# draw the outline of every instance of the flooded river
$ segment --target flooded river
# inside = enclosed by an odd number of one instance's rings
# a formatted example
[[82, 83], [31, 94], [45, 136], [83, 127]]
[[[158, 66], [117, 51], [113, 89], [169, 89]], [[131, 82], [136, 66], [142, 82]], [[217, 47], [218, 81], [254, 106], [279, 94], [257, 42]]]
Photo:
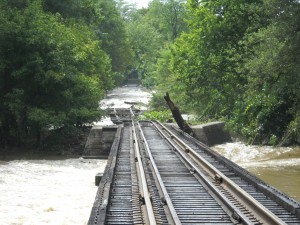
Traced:
[[[71, 159], [47, 157], [44, 159], [22, 159], [22, 156], [14, 160], [0, 161], [0, 225], [41, 225], [45, 224], [62, 225], [83, 225], [87, 223], [97, 189], [94, 184], [94, 177], [99, 172], [103, 172], [106, 164], [106, 160]], [[300, 191], [298, 187], [300, 186], [300, 148], [277, 148], [253, 146], [247, 146], [242, 143], [227, 143], [227, 144], [216, 146], [214, 149], [258, 176], [262, 179], [285, 192], [291, 196], [300, 200]], [[138, 87], [124, 87], [108, 92], [107, 98], [100, 102], [101, 108], [114, 107], [131, 107], [124, 102], [140, 102], [147, 104], [151, 96], [149, 93]], [[110, 124], [109, 118], [97, 123], [106, 124]]]
[[67, 159], [48, 159], [46, 160], [22, 160], [0, 161], [0, 225], [38, 225], [45, 224], [62, 225], [85, 224], [87, 223], [97, 188], [94, 183], [95, 174], [105, 169], [106, 160]]
[[[27, 155], [25, 160], [23, 156], [9, 156], [10, 160], [0, 161], [0, 225], [82, 225], [87, 224], [97, 190], [94, 182], [96, 174], [104, 171], [107, 160], [73, 159], [46, 157], [43, 159], [30, 159]], [[108, 107], [119, 107], [128, 108], [132, 105], [123, 102], [140, 102], [142, 108], [150, 99], [151, 95], [143, 89], [139, 87], [123, 87], [108, 92], [106, 99], [100, 102], [100, 106], [104, 109]], [[107, 117], [100, 121], [96, 124], [111, 124], [111, 122]]]
[[234, 143], [228, 143], [221, 145], [215, 146], [213, 149], [252, 173], [269, 184], [273, 186], [282, 191], [288, 195], [300, 201], [300, 147], [282, 147], [260, 146], [246, 145], [240, 142]]

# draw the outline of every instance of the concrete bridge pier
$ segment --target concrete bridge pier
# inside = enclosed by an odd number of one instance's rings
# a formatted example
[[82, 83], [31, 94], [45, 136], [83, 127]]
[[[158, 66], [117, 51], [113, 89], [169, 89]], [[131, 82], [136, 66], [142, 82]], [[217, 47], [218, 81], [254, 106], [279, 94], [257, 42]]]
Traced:
[[[115, 138], [115, 136], [118, 126], [102, 126], [96, 125], [92, 127], [85, 146], [84, 152], [82, 157], [89, 159], [107, 159], [113, 142]], [[197, 139], [205, 144], [209, 146], [214, 146], [212, 145], [220, 144], [231, 141], [230, 133], [224, 130], [225, 122], [214, 122], [200, 125], [192, 126], [194, 132]]]
[[224, 130], [225, 122], [221, 121], [215, 121], [217, 122], [213, 122], [200, 125], [192, 126], [192, 130], [193, 130], [196, 137], [195, 138], [200, 141], [209, 146], [217, 145], [218, 144], [222, 144], [226, 142], [230, 142], [232, 141], [231, 136], [228, 131]]
[[115, 136], [118, 126], [102, 126], [96, 125], [94, 126], [93, 126], [88, 137], [85, 147], [84, 152], [82, 157], [88, 159], [107, 159], [110, 152], [110, 149], [113, 142], [115, 138]]

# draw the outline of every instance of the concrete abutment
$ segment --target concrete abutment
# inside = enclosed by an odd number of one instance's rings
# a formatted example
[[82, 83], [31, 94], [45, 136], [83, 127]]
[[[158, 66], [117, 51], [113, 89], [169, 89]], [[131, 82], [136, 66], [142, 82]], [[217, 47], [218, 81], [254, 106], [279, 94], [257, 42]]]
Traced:
[[215, 121], [217, 122], [213, 122], [205, 124], [200, 125], [192, 126], [192, 130], [194, 131], [195, 137], [197, 139], [205, 144], [209, 146], [217, 145], [218, 144], [222, 144], [226, 142], [230, 142], [232, 141], [230, 133], [224, 129], [225, 125], [225, 122], [221, 121]]
[[110, 152], [110, 149], [113, 142], [115, 138], [115, 136], [118, 126], [102, 126], [97, 125], [93, 126], [89, 134], [85, 147], [84, 152], [82, 157], [84, 158], [91, 159], [107, 159]]
[[[115, 136], [118, 126], [104, 126], [94, 125], [91, 130], [86, 143], [83, 155], [83, 158], [96, 159], [107, 159], [113, 142], [115, 138]], [[191, 126], [194, 132], [197, 139], [205, 144], [209, 146], [220, 144], [231, 141], [230, 133], [224, 130], [225, 122], [211, 122], [213, 123], [201, 124], [203, 125]]]

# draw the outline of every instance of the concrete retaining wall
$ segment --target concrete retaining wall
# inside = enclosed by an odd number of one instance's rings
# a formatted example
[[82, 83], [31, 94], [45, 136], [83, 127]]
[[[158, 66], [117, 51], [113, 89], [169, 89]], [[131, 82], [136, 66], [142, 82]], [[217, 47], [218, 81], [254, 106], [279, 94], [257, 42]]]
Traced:
[[[112, 144], [115, 138], [115, 136], [118, 126], [93, 126], [88, 137], [85, 147], [84, 152], [82, 158], [89, 158], [104, 159], [108, 158]], [[231, 141], [230, 133], [224, 130], [225, 122], [213, 122], [207, 124], [192, 126], [194, 132], [197, 139], [205, 144], [209, 146], [220, 144]]]
[[224, 130], [225, 122], [219, 121], [215, 122], [213, 122], [205, 124], [193, 126], [192, 127], [193, 130], [197, 139], [205, 144], [209, 146], [213, 146], [214, 145], [232, 141], [229, 132]]
[[95, 125], [97, 126], [93, 126], [89, 134], [85, 147], [84, 152], [82, 157], [85, 158], [91, 158], [104, 159], [108, 158], [111, 146], [114, 140], [117, 128], [117, 126], [101, 126]]

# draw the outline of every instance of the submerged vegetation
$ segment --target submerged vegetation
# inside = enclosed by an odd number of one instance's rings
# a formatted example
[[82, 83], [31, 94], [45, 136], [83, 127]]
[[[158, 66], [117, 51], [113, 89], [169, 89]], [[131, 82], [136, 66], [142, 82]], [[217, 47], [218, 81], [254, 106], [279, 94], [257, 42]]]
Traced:
[[[82, 126], [96, 120], [101, 117], [98, 102], [104, 97], [106, 90], [122, 84], [129, 78], [137, 76], [142, 80], [143, 85], [156, 90], [153, 100], [153, 108], [162, 112], [166, 109], [162, 95], [168, 91], [183, 111], [197, 115], [202, 120], [225, 119], [230, 130], [253, 141], [275, 145], [296, 142], [300, 134], [300, 3], [296, 0], [218, 0], [214, 1], [180, 0], [152, 0], [147, 8], [139, 9], [123, 0], [84, 0], [80, 1], [66, 0], [0, 0], [0, 146], [22, 144], [33, 138], [39, 144], [44, 130]], [[168, 114], [161, 114], [164, 118]]]

